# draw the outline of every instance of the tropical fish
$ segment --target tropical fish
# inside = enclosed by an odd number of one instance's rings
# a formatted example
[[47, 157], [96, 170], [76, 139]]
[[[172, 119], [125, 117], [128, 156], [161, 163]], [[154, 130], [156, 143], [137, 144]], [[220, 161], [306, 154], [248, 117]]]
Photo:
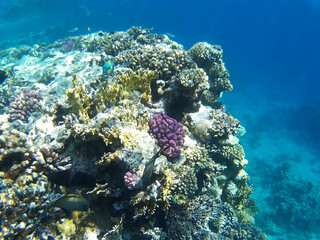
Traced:
[[48, 174], [48, 180], [53, 183], [59, 185], [67, 187], [76, 187], [87, 188], [94, 187], [96, 183], [96, 178], [86, 173], [78, 171], [68, 170], [62, 170], [64, 171], [53, 172]]
[[103, 74], [106, 75], [110, 75], [114, 70], [114, 59], [111, 59], [107, 60], [103, 67]]
[[67, 32], [72, 33], [73, 33], [79, 30], [78, 27], [74, 27], [74, 28], [67, 30]]
[[91, 29], [89, 26], [87, 29], [90, 33]]
[[10, 72], [6, 72], [2, 70], [0, 70], [0, 84], [2, 84], [8, 76], [9, 74], [10, 76]]
[[167, 36], [171, 38], [172, 38], [176, 37], [174, 35], [170, 33], [166, 33]]
[[88, 211], [89, 207], [89, 202], [84, 198], [79, 195], [73, 194], [68, 194], [58, 198], [51, 203], [47, 208], [56, 207], [58, 207], [62, 209], [67, 212], [82, 211]]
[[40, 222], [47, 217], [48, 210], [53, 207], [57, 207], [62, 209], [68, 216], [68, 217], [72, 217], [75, 223], [77, 224], [78, 222], [78, 213], [79, 211], [86, 212], [89, 210], [89, 203], [86, 199], [79, 195], [73, 194], [67, 194], [62, 196], [58, 197], [49, 203], [41, 214], [36, 222], [36, 225], [39, 225]]
[[144, 169], [144, 171], [141, 179], [142, 183], [142, 187], [144, 190], [150, 185], [151, 181], [151, 177], [153, 172], [155, 160], [157, 159], [166, 148], [162, 148], [155, 154], [154, 155], [147, 163]]

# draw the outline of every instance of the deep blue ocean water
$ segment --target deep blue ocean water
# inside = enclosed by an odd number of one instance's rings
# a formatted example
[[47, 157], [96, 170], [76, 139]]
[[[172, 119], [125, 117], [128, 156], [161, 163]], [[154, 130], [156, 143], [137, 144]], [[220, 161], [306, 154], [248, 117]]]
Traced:
[[[205, 41], [214, 45], [221, 45], [224, 51], [224, 62], [231, 75], [230, 79], [234, 87], [233, 93], [224, 93], [222, 101], [230, 113], [239, 119], [248, 132], [241, 141], [244, 146], [249, 163], [247, 169], [255, 190], [254, 197], [261, 209], [257, 217], [257, 223], [268, 235], [270, 239], [316, 239], [320, 229], [313, 220], [320, 219], [320, 212], [312, 212], [320, 198], [315, 194], [320, 182], [320, 112], [319, 108], [320, 100], [319, 90], [320, 84], [320, 1], [316, 0], [238, 0], [174, 1], [120, 0], [116, 1], [102, 0], [82, 0], [78, 1], [54, 0], [0, 0], [0, 48], [6, 48], [16, 44], [31, 44], [36, 42], [37, 33], [44, 32], [49, 42], [66, 36], [84, 34], [88, 33], [88, 26], [92, 32], [99, 30], [110, 31], [126, 30], [132, 26], [154, 27], [154, 32], [174, 34], [173, 39], [188, 49], [196, 42]], [[78, 31], [71, 33], [67, 31], [76, 27]]]

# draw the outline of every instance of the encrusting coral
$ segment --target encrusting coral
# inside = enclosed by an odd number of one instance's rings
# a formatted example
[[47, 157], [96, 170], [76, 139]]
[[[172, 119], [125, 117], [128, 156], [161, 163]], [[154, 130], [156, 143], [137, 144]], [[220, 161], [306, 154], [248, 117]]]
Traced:
[[[205, 43], [197, 43], [188, 51], [165, 35], [150, 33], [151, 29], [133, 27], [127, 31], [107, 33], [101, 31], [59, 40], [52, 44], [1, 51], [3, 69], [9, 69], [15, 63], [15, 74], [0, 89], [7, 97], [0, 106], [0, 209], [1, 227], [0, 238], [11, 239], [45, 238], [116, 239], [263, 239], [263, 235], [255, 228], [253, 218], [255, 206], [249, 195], [253, 191], [247, 183], [249, 178], [244, 169], [247, 163], [239, 138], [245, 131], [238, 121], [217, 101], [223, 92], [232, 90], [222, 58], [222, 48]], [[87, 212], [82, 212], [80, 218], [72, 220], [60, 207], [51, 207], [55, 199], [71, 195], [80, 197], [90, 208]], [[53, 181], [53, 174], [63, 174], [68, 183]], [[103, 71], [103, 67], [108, 60], [112, 63], [110, 71]], [[83, 176], [82, 180], [73, 180], [76, 175]], [[33, 65], [33, 72], [27, 67]]]

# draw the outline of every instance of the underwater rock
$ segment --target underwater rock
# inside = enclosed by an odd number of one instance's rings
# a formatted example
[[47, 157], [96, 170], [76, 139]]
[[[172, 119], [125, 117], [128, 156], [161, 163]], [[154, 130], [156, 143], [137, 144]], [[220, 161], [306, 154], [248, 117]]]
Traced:
[[49, 174], [48, 175], [48, 180], [52, 183], [67, 187], [76, 187], [87, 188], [94, 187], [96, 184], [96, 178], [90, 175], [83, 172], [68, 170], [62, 170], [64, 171], [53, 172]]

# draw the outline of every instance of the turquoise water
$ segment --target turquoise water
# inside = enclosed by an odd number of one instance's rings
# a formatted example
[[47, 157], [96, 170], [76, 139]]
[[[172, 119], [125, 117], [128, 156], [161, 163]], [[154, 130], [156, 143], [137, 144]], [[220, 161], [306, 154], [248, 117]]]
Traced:
[[[60, 39], [95, 33], [99, 31], [110, 32], [125, 31], [133, 26], [141, 26], [147, 28], [153, 28], [152, 32], [165, 34], [188, 50], [197, 42], [207, 42], [213, 45], [220, 45], [223, 50], [223, 60], [230, 74], [230, 80], [233, 85], [233, 92], [224, 92], [221, 101], [232, 115], [239, 120], [248, 132], [239, 140], [245, 151], [248, 162], [246, 169], [254, 190], [252, 196], [260, 210], [256, 216], [256, 225], [271, 239], [320, 239], [320, 230], [317, 224], [320, 220], [319, 172], [320, 100], [318, 90], [320, 86], [320, 47], [318, 41], [320, 34], [320, 5], [317, 0], [243, 1], [156, 1], [104, 1], [100, 0], [88, 1], [52, 1], [30, 0], [19, 1], [4, 0], [0, 1], [0, 49], [45, 43], [50, 44]], [[9, 106], [9, 96], [1, 96], [1, 107]], [[0, 60], [0, 70], [8, 63]]]

